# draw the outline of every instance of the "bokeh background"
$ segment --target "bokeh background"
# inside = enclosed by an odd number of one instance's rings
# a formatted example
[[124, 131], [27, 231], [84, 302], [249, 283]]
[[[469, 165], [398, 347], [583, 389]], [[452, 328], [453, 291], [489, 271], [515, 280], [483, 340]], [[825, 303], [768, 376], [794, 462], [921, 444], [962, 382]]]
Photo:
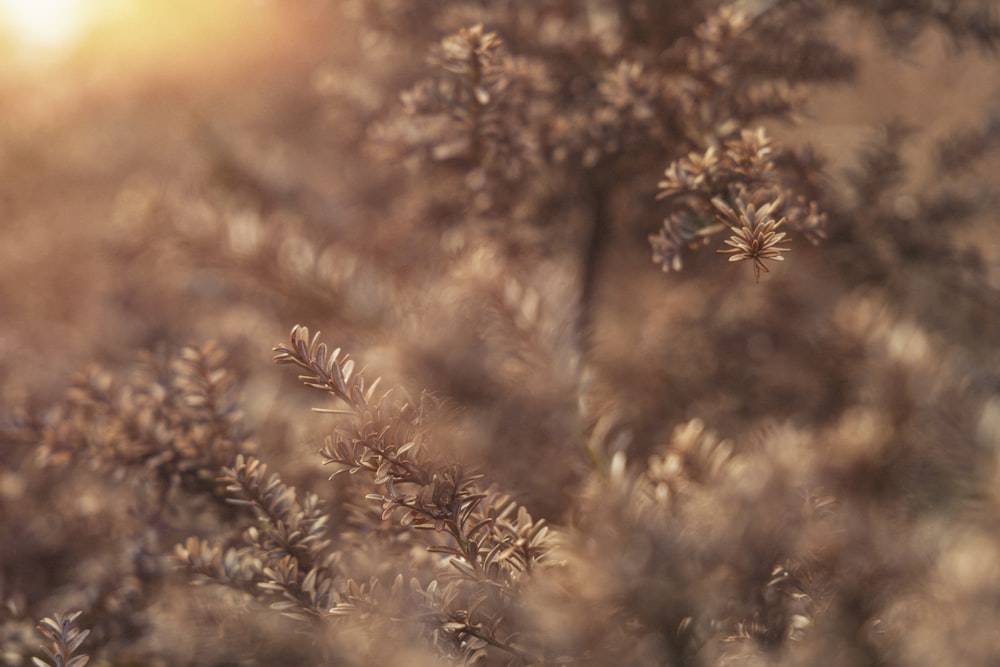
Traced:
[[[233, 361], [268, 376], [269, 349], [297, 322], [345, 336], [344, 347], [393, 347], [400, 336], [398, 298], [437, 289], [451, 272], [467, 270], [491, 279], [489, 260], [466, 253], [464, 269], [447, 264], [457, 240], [434, 223], [414, 224], [397, 210], [410, 204], [394, 165], [381, 162], [364, 147], [371, 127], [393, 110], [402, 92], [425, 70], [424, 53], [392, 42], [387, 26], [373, 25], [365, 11], [336, 7], [337, 3], [102, 1], [10, 2], [2, 10], [3, 176], [0, 189], [3, 336], [0, 375], [5, 405], [57, 397], [68, 376], [87, 363], [126, 365], [138, 350], [217, 337], [235, 352]], [[938, 225], [950, 244], [982, 254], [982, 291], [972, 297], [935, 273], [956, 268], [929, 258], [911, 272], [903, 257], [881, 257], [879, 268], [856, 246], [801, 247], [759, 288], [743, 280], [742, 265], [721, 267], [710, 251], [690, 258], [691, 270], [662, 276], [651, 262], [645, 236], [657, 228], [658, 217], [632, 222], [628, 233], [610, 240], [595, 331], [595, 364], [666, 374], [684, 415], [701, 415], [743, 388], [711, 373], [753, 349], [789, 348], [748, 332], [724, 355], [698, 330], [742, 302], [739, 324], [767, 329], [773, 314], [753, 310], [780, 298], [802, 325], [799, 338], [815, 348], [832, 308], [865, 285], [895, 311], [984, 355], [991, 347], [999, 242], [989, 215], [978, 215], [960, 225]], [[940, 168], [940, 145], [995, 118], [997, 61], [977, 48], [956, 49], [947, 36], [930, 29], [902, 53], [891, 50], [882, 34], [844, 18], [845, 43], [861, 58], [855, 83], [814, 87], [797, 123], [769, 123], [768, 128], [781, 142], [812, 145], [827, 161], [823, 176], [834, 199], [851, 202], [850, 178], [865, 153], [894, 124], [910, 128], [900, 154], [907, 168], [885, 206], [906, 218], [920, 194], [942, 185], [988, 196], [990, 158], [969, 167]], [[509, 245], [551, 245], [550, 264], [563, 267], [530, 288], [551, 292], [550, 320], [568, 319], [575, 257], [573, 233], [532, 230]], [[788, 413], [820, 400], [823, 370], [800, 392], [811, 367], [831, 360], [812, 348], [777, 376], [788, 386], [754, 393], [778, 408], [774, 390], [783, 391]], [[436, 25], [412, 25], [431, 49]], [[381, 374], [405, 363], [397, 359], [377, 364]], [[650, 193], [660, 174], [649, 174]]]
[[[691, 255], [682, 273], [664, 274], [652, 263], [647, 239], [663, 217], [652, 200], [660, 173], [648, 173], [649, 201], [615, 201], [619, 218], [606, 241], [585, 351], [574, 334], [583, 236], [572, 224], [468, 228], [435, 220], [434, 184], [371, 148], [372, 129], [398, 105], [399, 94], [424, 74], [426, 49], [443, 36], [443, 29], [388, 1], [376, 21], [362, 3], [213, 0], [0, 2], [0, 415], [6, 442], [0, 456], [0, 518], [4, 529], [0, 582], [10, 628], [29, 626], [60, 600], [73, 600], [73, 576], [32, 571], [69, 566], [37, 556], [60, 552], [60, 522], [24, 510], [52, 485], [53, 473], [39, 481], [33, 438], [77, 371], [94, 364], [126, 376], [142, 350], [157, 352], [212, 339], [228, 351], [247, 421], [264, 456], [292, 482], [322, 489], [326, 475], [315, 454], [330, 424], [307, 410], [319, 401], [269, 360], [294, 323], [307, 325], [394, 385], [438, 391], [457, 403], [477, 429], [461, 447], [538, 514], [560, 522], [586, 468], [585, 444], [596, 421], [608, 442], [640, 461], [685, 420], [698, 418], [722, 436], [738, 440], [779, 422], [860, 442], [885, 438], [907, 442], [892, 474], [914, 505], [969, 527], [962, 537], [933, 533], [957, 564], [942, 576], [983, 578], [994, 591], [1000, 582], [1000, 547], [994, 535], [1000, 437], [1000, 241], [997, 224], [997, 156], [950, 159], [965, 136], [985, 150], [1000, 137], [1000, 68], [993, 52], [956, 44], [944, 33], [926, 29], [907, 49], [895, 48], [882, 33], [845, 14], [831, 29], [860, 60], [855, 82], [807, 88], [805, 110], [794, 122], [767, 122], [769, 133], [787, 145], [810, 145], [826, 159], [822, 180], [834, 209], [827, 243], [812, 247], [802, 241], [757, 285], [744, 264], [728, 264], [710, 248]], [[895, 144], [906, 171], [885, 167], [893, 182], [873, 207], [858, 211], [858, 173], [884, 143]], [[393, 30], [410, 20], [410, 40]], [[586, 391], [576, 390], [582, 366]]]

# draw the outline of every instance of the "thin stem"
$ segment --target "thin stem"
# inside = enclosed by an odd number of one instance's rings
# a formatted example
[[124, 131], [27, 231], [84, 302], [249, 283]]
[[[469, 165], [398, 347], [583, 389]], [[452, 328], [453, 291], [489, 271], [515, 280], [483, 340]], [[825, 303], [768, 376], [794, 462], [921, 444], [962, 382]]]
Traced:
[[467, 625], [460, 631], [466, 634], [476, 637], [497, 648], [515, 656], [527, 664], [540, 664], [541, 662], [538, 657], [509, 645], [500, 641], [476, 627]]
[[582, 254], [582, 276], [576, 326], [579, 352], [582, 360], [586, 360], [589, 355], [590, 341], [595, 323], [596, 296], [604, 250], [610, 237], [609, 220], [607, 208], [607, 196], [603, 187], [596, 185], [592, 187], [592, 213], [587, 237]]

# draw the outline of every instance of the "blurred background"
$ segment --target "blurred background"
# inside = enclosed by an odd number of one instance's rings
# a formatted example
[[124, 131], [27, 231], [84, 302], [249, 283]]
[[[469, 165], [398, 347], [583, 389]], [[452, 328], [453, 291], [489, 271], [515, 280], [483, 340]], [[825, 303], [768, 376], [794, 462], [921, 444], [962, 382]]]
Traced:
[[[471, 234], [437, 215], [425, 184], [369, 148], [371, 128], [398, 106], [398, 95], [426, 72], [425, 55], [442, 34], [440, 12], [410, 12], [392, 1], [365, 8], [363, 3], [118, 0], [4, 1], [0, 6], [0, 101], [3, 123], [0, 139], [0, 395], [9, 407], [58, 398], [67, 378], [86, 363], [126, 366], [139, 350], [217, 338], [247, 375], [251, 415], [268, 415], [277, 397], [268, 352], [296, 322], [324, 330], [390, 378], [468, 394], [488, 380], [471, 371], [484, 340], [459, 304], [454, 276], [461, 275], [467, 292], [492, 283], [493, 289], [537, 291], [553, 337], [570, 335], [580, 250], [573, 223]], [[778, 141], [814, 148], [826, 161], [822, 177], [831, 203], [854, 220], [832, 219], [830, 243], [812, 249], [802, 242], [761, 287], [746, 281], [742, 265], [721, 265], [713, 251], [694, 254], [684, 273], [664, 275], [650, 261], [646, 236], [657, 228], [661, 213], [650, 201], [616, 202], [625, 220], [607, 241], [607, 262], [597, 294], [590, 361], [605, 395], [633, 389], [644, 413], [667, 428], [674, 418], [703, 416], [736, 433], [754, 413], [817, 419], [835, 413], [841, 362], [827, 350], [838, 305], [873, 299], [929, 336], [937, 335], [977, 356], [974, 365], [992, 369], [1000, 243], [989, 208], [992, 158], [979, 156], [975, 165], [941, 167], [942, 145], [996, 122], [997, 63], [977, 48], [957, 49], [945, 34], [928, 29], [905, 51], [894, 52], [883, 35], [847, 16], [830, 30], [850, 36], [840, 45], [861, 58], [855, 83], [812, 87], [797, 122], [765, 122]], [[872, 150], [888, 141], [900, 145], [901, 168], [878, 205], [901, 222], [891, 233], [877, 220], [859, 221], [850, 208], [859, 197], [851, 182]], [[980, 206], [954, 224], [915, 221], [932, 215], [920, 199], [940, 190], [937, 204], [977, 196]], [[903, 232], [939, 239], [952, 256], [909, 256], [896, 237]], [[451, 319], [460, 342], [446, 338], [435, 318]], [[747, 374], [760, 372], [764, 385], [748, 392]], [[640, 186], [653, 194], [658, 172]], [[768, 363], [744, 364], [756, 354]]]
[[[748, 267], [724, 262], [710, 247], [687, 258], [683, 273], [664, 274], [652, 263], [647, 239], [663, 218], [653, 199], [660, 172], [649, 173], [645, 201], [616, 200], [617, 222], [606, 241], [586, 347], [580, 349], [575, 332], [582, 237], [570, 212], [566, 224], [464, 226], [445, 219], [451, 190], [372, 148], [373, 127], [399, 105], [399, 95], [425, 73], [426, 52], [446, 31], [400, 3], [248, 0], [0, 0], [0, 405], [8, 446], [0, 456], [0, 518], [13, 525], [17, 504], [39, 491], [21, 477], [34, 463], [31, 437], [79, 370], [93, 363], [126, 376], [141, 351], [174, 350], [185, 343], [218, 340], [230, 355], [247, 421], [266, 457], [294, 483], [318, 485], [326, 476], [315, 454], [329, 425], [307, 411], [320, 400], [271, 363], [271, 348], [304, 323], [395, 386], [438, 391], [462, 407], [475, 429], [461, 448], [537, 513], [559, 521], [585, 465], [579, 453], [600, 415], [612, 415], [602, 435], [640, 460], [668, 439], [676, 424], [697, 417], [725, 437], [739, 438], [767, 424], [784, 423], [877, 440], [886, 432], [907, 443], [905, 461], [892, 468], [916, 507], [939, 508], [943, 498], [969, 500], [997, 487], [995, 451], [1000, 439], [1000, 238], [997, 232], [997, 156], [972, 150], [1000, 145], [1000, 70], [994, 55], [929, 29], [902, 51], [886, 43], [885, 35], [845, 15], [829, 28], [859, 60], [856, 82], [806, 87], [805, 112], [792, 122], [766, 121], [771, 136], [791, 146], [811, 146], [826, 159], [821, 178], [832, 218], [827, 242], [814, 247], [798, 240], [784, 262], [755, 285]], [[25, 550], [5, 550], [5, 595], [34, 586], [23, 570]], [[992, 537], [968, 552], [994, 584], [1000, 575], [984, 563], [999, 551]], [[864, 185], [873, 174], [886, 176], [884, 192], [867, 202]]]

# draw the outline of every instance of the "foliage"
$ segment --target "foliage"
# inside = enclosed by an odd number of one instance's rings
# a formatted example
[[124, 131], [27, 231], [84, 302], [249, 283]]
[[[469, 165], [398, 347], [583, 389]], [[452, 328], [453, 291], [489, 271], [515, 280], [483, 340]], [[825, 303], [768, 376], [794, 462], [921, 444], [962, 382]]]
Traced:
[[[159, 120], [158, 87], [136, 94], [145, 117], [134, 128], [177, 159], [115, 184], [97, 260], [79, 259], [99, 285], [53, 283], [51, 292], [93, 307], [93, 328], [30, 329], [0, 344], [3, 387], [0, 577], [2, 665], [449, 664], [464, 665], [991, 664], [997, 660], [1000, 402], [996, 249], [982, 242], [994, 227], [995, 186], [984, 177], [999, 141], [995, 116], [924, 142], [909, 122], [888, 122], [858, 149], [831, 156], [851, 165], [839, 182], [815, 149], [793, 139], [814, 94], [848, 95], [869, 61], [912, 54], [934, 36], [992, 51], [1000, 38], [1000, 21], [988, 2], [873, 2], [786, 0], [715, 2], [434, 2], [362, 0], [257, 7], [287, 21], [297, 47], [255, 88], [230, 87], [269, 112], [253, 120], [214, 100], [195, 113]], [[275, 366], [292, 368], [311, 395], [260, 358], [272, 335], [296, 321], [325, 330], [333, 348], [302, 324], [273, 349]], [[134, 159], [105, 141], [82, 147], [131, 171]], [[70, 158], [45, 143], [31, 155], [47, 174]], [[91, 360], [66, 386], [51, 365]], [[871, 33], [883, 40], [873, 53], [852, 47]], [[4, 135], [2, 158], [21, 155], [15, 138]], [[161, 140], [161, 128], [181, 126], [190, 134]], [[733, 274], [719, 252], [755, 276]], [[55, 336], [47, 357], [31, 346]]]

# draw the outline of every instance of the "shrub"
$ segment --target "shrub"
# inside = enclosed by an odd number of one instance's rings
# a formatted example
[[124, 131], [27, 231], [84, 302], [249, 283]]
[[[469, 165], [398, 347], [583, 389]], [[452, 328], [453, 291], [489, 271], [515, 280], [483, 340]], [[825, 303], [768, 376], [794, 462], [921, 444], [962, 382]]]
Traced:
[[[983, 176], [998, 140], [994, 119], [924, 140], [906, 119], [886, 123], [857, 150], [832, 156], [851, 165], [839, 181], [814, 149], [795, 140], [795, 124], [824, 89], [845, 96], [871, 61], [917, 53], [935, 36], [988, 52], [1000, 41], [1000, 23], [990, 3], [764, 1], [760, 2], [411, 2], [371, 0], [262, 7], [317, 42], [292, 53], [267, 80], [279, 87], [263, 117], [250, 121], [224, 106], [169, 152], [195, 150], [170, 171], [118, 184], [100, 259], [112, 269], [99, 295], [99, 325], [52, 349], [52, 358], [93, 357], [56, 399], [43, 354], [24, 354], [30, 387], [4, 410], [0, 590], [4, 665], [163, 664], [466, 664], [470, 665], [991, 664], [996, 660], [1000, 548], [996, 535], [998, 414], [996, 249], [988, 245], [995, 188]], [[300, 324], [273, 353], [312, 395], [262, 362], [263, 338], [296, 320], [328, 331], [325, 341]], [[1, 369], [7, 394], [22, 372], [12, 360]], [[277, 131], [285, 143], [270, 153], [257, 142]], [[874, 33], [878, 51], [852, 48]]]

